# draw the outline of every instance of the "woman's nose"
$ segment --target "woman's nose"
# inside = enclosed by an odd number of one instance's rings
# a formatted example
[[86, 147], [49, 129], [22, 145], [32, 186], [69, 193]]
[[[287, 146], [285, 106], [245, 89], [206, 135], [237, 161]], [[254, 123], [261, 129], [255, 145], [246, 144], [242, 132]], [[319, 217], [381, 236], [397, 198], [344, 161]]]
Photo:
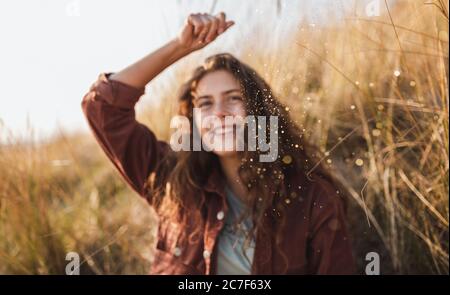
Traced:
[[213, 115], [221, 118], [227, 116], [231, 115], [226, 105], [222, 103], [216, 103], [214, 106], [214, 108]]

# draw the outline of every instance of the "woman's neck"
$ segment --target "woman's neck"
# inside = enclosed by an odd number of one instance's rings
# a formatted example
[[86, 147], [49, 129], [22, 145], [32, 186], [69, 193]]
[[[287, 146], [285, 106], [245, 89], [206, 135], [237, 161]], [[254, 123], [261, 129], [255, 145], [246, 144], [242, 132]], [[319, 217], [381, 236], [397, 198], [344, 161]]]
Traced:
[[239, 167], [241, 162], [241, 160], [238, 154], [233, 155], [219, 157], [220, 164], [223, 172], [225, 176], [227, 185], [228, 185], [232, 192], [242, 200], [245, 201], [247, 197], [247, 189], [240, 179], [238, 172]]

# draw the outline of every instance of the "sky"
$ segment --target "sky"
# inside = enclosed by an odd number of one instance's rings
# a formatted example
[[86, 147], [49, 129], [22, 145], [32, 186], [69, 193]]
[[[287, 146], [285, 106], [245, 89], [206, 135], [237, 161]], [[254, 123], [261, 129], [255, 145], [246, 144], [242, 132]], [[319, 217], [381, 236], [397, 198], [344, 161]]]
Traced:
[[1, 0], [0, 8], [0, 141], [4, 141], [7, 134], [26, 137], [29, 125], [33, 128], [35, 137], [44, 138], [62, 130], [67, 132], [88, 130], [80, 105], [83, 96], [101, 72], [117, 71], [162, 45], [176, 35], [187, 15], [193, 12], [217, 12], [224, 11], [229, 19], [233, 19], [237, 24], [228, 32], [216, 40], [210, 50], [237, 52], [241, 43], [257, 30], [271, 32], [272, 40], [266, 40], [265, 46], [270, 46], [295, 30], [297, 21], [304, 16], [310, 23], [322, 23], [326, 22], [325, 11], [339, 12], [349, 5], [350, 0], [281, 0], [282, 11], [277, 15], [277, 0], [259, 0], [256, 7], [253, 1], [231, 0], [218, 0], [213, 8], [213, 0], [128, 0]]

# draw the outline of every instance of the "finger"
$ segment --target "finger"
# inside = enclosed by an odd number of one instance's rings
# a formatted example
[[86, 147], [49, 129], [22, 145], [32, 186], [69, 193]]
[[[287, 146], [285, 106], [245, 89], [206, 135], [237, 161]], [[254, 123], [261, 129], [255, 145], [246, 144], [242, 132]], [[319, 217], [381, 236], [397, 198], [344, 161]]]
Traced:
[[202, 15], [201, 13], [201, 18], [204, 25], [208, 30], [209, 32], [209, 28], [210, 30], [212, 24], [211, 19], [211, 18], [207, 13], [203, 13]]
[[189, 17], [189, 21], [194, 27], [194, 35], [197, 36], [203, 28], [204, 25], [201, 18], [198, 14], [194, 14]]
[[226, 24], [226, 29], [224, 30], [226, 30], [235, 24], [235, 22], [233, 21], [227, 21]]
[[219, 34], [223, 33], [226, 28], [226, 20], [225, 22], [226, 17], [225, 13], [221, 12], [216, 16], [219, 20], [218, 34]]
[[193, 19], [195, 18], [196, 14], [190, 13], [187, 18], [186, 22], [189, 24], [192, 24], [193, 26]]
[[208, 32], [211, 25], [207, 16], [205, 15], [201, 15], [200, 18], [203, 24], [202, 30], [201, 31], [198, 36], [198, 40], [201, 42], [205, 42], [205, 38]]
[[209, 31], [206, 37], [206, 42], [210, 42], [214, 40], [215, 37], [217, 37], [217, 31], [219, 24], [220, 20], [214, 17], [210, 16], [209, 17], [211, 25], [209, 29]]
[[185, 28], [185, 29], [189, 31], [191, 35], [193, 35], [194, 29], [194, 25], [192, 21], [190, 16], [189, 16], [186, 21]]
[[208, 30], [205, 26], [199, 34], [197, 38], [196, 38], [200, 43], [204, 43], [205, 42], [205, 38], [208, 32]]

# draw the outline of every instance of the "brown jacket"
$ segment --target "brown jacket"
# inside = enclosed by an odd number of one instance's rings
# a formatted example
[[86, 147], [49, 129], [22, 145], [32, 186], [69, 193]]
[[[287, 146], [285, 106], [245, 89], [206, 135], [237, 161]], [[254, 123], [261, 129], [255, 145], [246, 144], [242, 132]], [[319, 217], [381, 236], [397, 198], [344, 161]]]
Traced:
[[[354, 264], [348, 232], [346, 228], [343, 201], [333, 186], [323, 179], [319, 178], [312, 182], [296, 197], [286, 204], [287, 223], [282, 229], [273, 221], [276, 217], [268, 211], [265, 223], [268, 228], [283, 231], [283, 238], [280, 245], [286, 256], [282, 258], [274, 246], [274, 237], [257, 232], [252, 274], [354, 274]], [[169, 147], [167, 143], [157, 140], [153, 132], [135, 120], [134, 106], [145, 91], [117, 81], [109, 80], [109, 74], [101, 74], [96, 82], [83, 98], [82, 109], [98, 142], [128, 184], [140, 195], [147, 197], [144, 187], [145, 181]], [[213, 171], [203, 191], [206, 201], [204, 219], [182, 229], [174, 223], [159, 224], [157, 248], [150, 274], [215, 274], [216, 241], [224, 222], [224, 216], [228, 209], [219, 175]], [[189, 234], [191, 225], [202, 229], [203, 237], [194, 242], [179, 238]], [[291, 184], [294, 188], [300, 185], [293, 180]]]

